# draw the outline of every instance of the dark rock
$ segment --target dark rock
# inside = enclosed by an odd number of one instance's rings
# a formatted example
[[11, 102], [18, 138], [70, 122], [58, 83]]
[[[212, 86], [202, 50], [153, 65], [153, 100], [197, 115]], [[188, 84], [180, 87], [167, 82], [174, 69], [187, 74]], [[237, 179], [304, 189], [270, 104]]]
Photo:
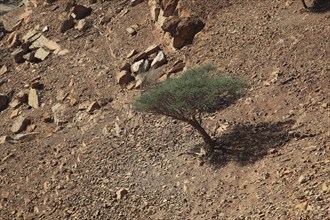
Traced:
[[0, 111], [1, 111], [7, 108], [9, 100], [7, 96], [7, 95], [0, 93]]
[[75, 19], [80, 20], [78, 19], [82, 19], [90, 15], [92, 11], [92, 9], [84, 6], [82, 5], [76, 5], [73, 10], [74, 16], [75, 14]]
[[75, 23], [73, 18], [71, 16], [70, 18], [64, 21], [63, 22], [61, 26], [60, 31], [61, 33], [65, 33], [65, 32], [74, 27]]

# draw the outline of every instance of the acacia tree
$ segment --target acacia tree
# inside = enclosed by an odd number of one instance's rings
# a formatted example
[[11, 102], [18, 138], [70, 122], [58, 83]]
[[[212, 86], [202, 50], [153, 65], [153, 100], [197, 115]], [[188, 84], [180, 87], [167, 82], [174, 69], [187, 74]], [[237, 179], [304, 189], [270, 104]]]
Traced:
[[211, 65], [206, 65], [185, 71], [179, 78], [172, 78], [167, 80], [153, 88], [145, 92], [139, 97], [136, 100], [133, 107], [136, 111], [165, 115], [190, 124], [202, 137], [206, 145], [203, 147], [207, 154], [211, 154], [214, 150], [215, 142], [202, 126], [202, 113], [211, 110], [217, 110], [225, 108], [239, 98], [244, 92], [244, 88], [246, 88], [246, 83], [241, 79], [233, 77], [211, 75], [210, 73], [216, 69]]

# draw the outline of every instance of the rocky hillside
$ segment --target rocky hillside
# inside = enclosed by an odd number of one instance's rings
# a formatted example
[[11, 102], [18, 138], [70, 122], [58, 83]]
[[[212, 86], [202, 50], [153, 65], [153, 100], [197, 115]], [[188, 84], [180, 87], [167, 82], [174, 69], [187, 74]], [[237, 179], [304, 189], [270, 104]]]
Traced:
[[[330, 10], [319, 13], [302, 10], [301, 2], [288, 0], [273, 1], [213, 0], [198, 1], [180, 0], [29, 0], [24, 5], [0, 16], [0, 219], [321, 219], [327, 219], [330, 214], [330, 116]], [[180, 74], [184, 70], [204, 63], [212, 63], [218, 67], [217, 74], [243, 77], [252, 85], [246, 96], [225, 110], [204, 115], [204, 126], [229, 152], [218, 152], [206, 162], [185, 153], [200, 148], [202, 139], [187, 124], [162, 116], [136, 113], [131, 109], [134, 98], [155, 84]]]

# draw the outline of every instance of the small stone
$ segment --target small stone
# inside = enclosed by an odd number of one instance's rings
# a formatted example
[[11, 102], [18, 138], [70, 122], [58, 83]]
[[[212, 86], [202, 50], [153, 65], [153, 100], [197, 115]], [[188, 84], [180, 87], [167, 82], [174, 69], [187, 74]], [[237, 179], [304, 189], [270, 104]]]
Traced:
[[60, 50], [58, 53], [59, 56], [63, 56], [69, 53], [70, 51], [67, 49], [62, 49], [64, 50]]
[[43, 49], [44, 48], [39, 48], [34, 55], [35, 59], [36, 57], [37, 59], [42, 61], [45, 60], [50, 53], [50, 52]]
[[9, 106], [12, 108], [16, 109], [18, 107], [22, 104], [18, 99], [15, 99], [11, 102], [10, 102]]
[[10, 118], [12, 119], [16, 117], [20, 114], [20, 110], [18, 109], [16, 109], [11, 113]]
[[28, 105], [36, 109], [39, 108], [39, 99], [38, 94], [36, 89], [30, 89], [28, 97]]
[[7, 65], [3, 65], [0, 69], [0, 76], [8, 72], [8, 70], [6, 66]]
[[298, 180], [299, 184], [301, 184], [305, 183], [309, 180], [309, 176], [305, 175], [301, 175]]
[[87, 30], [89, 26], [85, 19], [81, 19], [83, 20], [79, 20], [75, 28], [80, 31], [85, 31]]
[[132, 36], [136, 35], [137, 33], [135, 29], [131, 27], [130, 27], [125, 30]]
[[45, 112], [43, 115], [43, 121], [46, 123], [51, 123], [53, 120], [52, 114], [49, 112]]
[[87, 109], [90, 105], [90, 103], [91, 102], [88, 101], [84, 102], [80, 104], [79, 103], [78, 110], [82, 111]]
[[[128, 59], [132, 57], [136, 54], [137, 54], [137, 51], [133, 49], [133, 50], [130, 51], [126, 57]], [[1, 76], [1, 72], [0, 74]]]
[[47, 32], [49, 30], [48, 26], [45, 26], [42, 30], [42, 32]]
[[44, 47], [52, 51], [59, 50], [61, 49], [60, 45], [54, 41], [50, 40], [48, 42], [44, 44]]
[[143, 2], [143, 0], [131, 0], [130, 3], [131, 6], [135, 6]]
[[145, 52], [142, 52], [137, 55], [136, 56], [133, 60], [133, 62], [136, 62], [142, 59], [148, 58], [147, 57], [147, 56]]
[[26, 131], [29, 132], [29, 133], [34, 131], [37, 127], [37, 125], [33, 124], [31, 124], [27, 126]]
[[138, 61], [132, 64], [131, 68], [131, 72], [134, 73], [140, 73], [142, 72], [144, 60], [139, 60], [141, 61]]
[[8, 96], [4, 94], [0, 93], [0, 111], [1, 111], [7, 108], [9, 100]]
[[67, 93], [63, 90], [59, 90], [56, 95], [56, 99], [59, 101], [63, 101], [68, 95], [68, 93]]
[[69, 103], [70, 106], [74, 106], [78, 104], [78, 101], [74, 98], [70, 97], [69, 100], [70, 100]]
[[31, 38], [37, 34], [37, 33], [34, 29], [30, 29], [27, 34], [25, 34], [22, 38], [23, 41], [26, 42]]
[[164, 53], [161, 51], [159, 51], [157, 55], [154, 59], [151, 64], [151, 67], [154, 68], [154, 69], [159, 67], [167, 62], [167, 60]]
[[101, 107], [97, 101], [93, 101], [88, 107], [86, 110], [87, 112], [92, 113], [93, 113], [93, 111], [100, 108]]
[[117, 198], [119, 200], [123, 198], [124, 196], [128, 194], [128, 191], [125, 189], [121, 189], [116, 192]]
[[15, 121], [12, 126], [11, 129], [12, 132], [15, 133], [19, 133], [25, 130], [27, 127], [31, 122], [31, 120], [23, 116], [19, 116]]
[[25, 55], [25, 51], [22, 49], [20, 48], [16, 50], [11, 54], [13, 57], [15, 62], [18, 63], [23, 63], [24, 61], [24, 60], [23, 56]]
[[308, 203], [307, 201], [296, 205], [295, 208], [300, 210], [303, 211], [307, 209]]

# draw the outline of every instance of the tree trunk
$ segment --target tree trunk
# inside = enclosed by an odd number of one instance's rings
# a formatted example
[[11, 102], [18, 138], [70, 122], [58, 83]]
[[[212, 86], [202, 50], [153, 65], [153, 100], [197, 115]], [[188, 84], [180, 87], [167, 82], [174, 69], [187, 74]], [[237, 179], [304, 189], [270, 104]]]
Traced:
[[202, 137], [207, 146], [205, 148], [207, 154], [209, 155], [213, 153], [214, 151], [215, 142], [212, 139], [209, 135], [201, 125], [198, 121], [193, 120], [189, 120], [188, 123], [194, 127], [199, 133]]

